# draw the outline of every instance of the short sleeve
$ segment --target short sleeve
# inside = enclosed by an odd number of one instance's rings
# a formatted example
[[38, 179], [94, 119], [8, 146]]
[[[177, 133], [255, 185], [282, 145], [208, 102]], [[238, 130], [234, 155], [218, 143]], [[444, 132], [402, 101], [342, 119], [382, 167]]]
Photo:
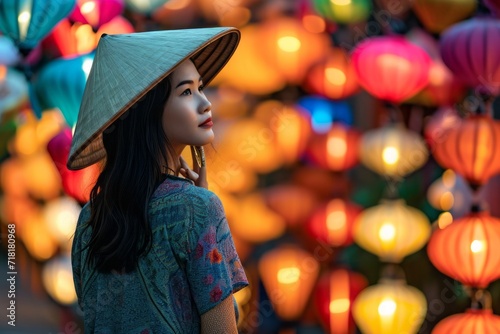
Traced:
[[222, 204], [216, 194], [211, 194], [200, 207], [195, 206], [192, 225], [188, 234], [189, 252], [186, 267], [187, 275], [198, 311], [201, 315], [214, 307], [232, 293], [248, 285], [246, 276], [240, 260], [236, 251]]

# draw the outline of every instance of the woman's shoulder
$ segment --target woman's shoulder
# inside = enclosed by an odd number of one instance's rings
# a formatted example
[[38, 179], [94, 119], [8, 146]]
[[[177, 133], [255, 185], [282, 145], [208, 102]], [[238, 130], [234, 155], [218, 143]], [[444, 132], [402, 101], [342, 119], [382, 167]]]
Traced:
[[195, 186], [191, 180], [179, 177], [171, 176], [170, 175], [158, 186], [151, 199], [151, 203], [163, 203], [170, 206], [179, 204], [185, 207], [191, 206], [195, 209], [203, 210], [208, 208], [206, 207], [221, 206], [220, 201], [217, 195], [211, 191], [202, 187]]

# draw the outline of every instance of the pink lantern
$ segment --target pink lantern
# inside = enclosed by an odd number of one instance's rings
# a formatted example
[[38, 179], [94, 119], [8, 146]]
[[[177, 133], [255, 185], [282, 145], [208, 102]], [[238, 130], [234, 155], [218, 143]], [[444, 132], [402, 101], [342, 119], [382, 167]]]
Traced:
[[73, 12], [69, 16], [70, 20], [91, 25], [96, 30], [100, 28], [104, 24], [110, 21], [123, 12], [124, 6], [123, 0], [78, 0]]
[[47, 149], [61, 176], [63, 189], [70, 196], [74, 198], [81, 203], [86, 203], [89, 199], [90, 192], [96, 181], [99, 173], [99, 168], [95, 164], [81, 170], [73, 171], [66, 168], [66, 163], [69, 153], [72, 137], [71, 130], [66, 128], [50, 140], [47, 146]]
[[493, 42], [497, 40], [500, 35], [500, 22], [496, 19], [488, 17], [481, 17], [468, 20], [452, 26], [441, 34], [440, 50], [444, 63], [461, 79], [470, 86], [480, 88], [482, 91], [491, 95], [496, 95], [500, 93], [500, 44]]
[[394, 103], [399, 103], [409, 98], [414, 95], [428, 84], [429, 80], [429, 71], [432, 63], [431, 59], [423, 49], [411, 43], [402, 37], [396, 36], [384, 36], [371, 38], [364, 40], [357, 45], [352, 54], [351, 59], [357, 74], [359, 83], [371, 94], [378, 98]]

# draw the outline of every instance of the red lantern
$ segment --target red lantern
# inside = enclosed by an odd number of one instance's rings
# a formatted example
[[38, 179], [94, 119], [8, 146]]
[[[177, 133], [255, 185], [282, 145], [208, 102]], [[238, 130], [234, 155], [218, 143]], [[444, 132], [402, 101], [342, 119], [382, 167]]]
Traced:
[[455, 25], [447, 30], [441, 35], [440, 44], [441, 55], [445, 64], [460, 78], [469, 85], [473, 87], [479, 87], [491, 95], [497, 95], [500, 91], [500, 44], [491, 42], [496, 40], [500, 34], [500, 21], [496, 19], [487, 17], [481, 17], [468, 20]]
[[494, 315], [491, 309], [469, 309], [464, 313], [456, 314], [448, 317], [439, 322], [433, 329], [432, 334], [470, 333], [493, 334], [500, 334], [500, 316]]
[[425, 51], [419, 47], [409, 42], [402, 37], [388, 37], [376, 37], [367, 39], [359, 43], [352, 54], [352, 61], [357, 74], [359, 83], [371, 94], [378, 98], [395, 103], [399, 103], [409, 98], [414, 95], [428, 84], [429, 80], [429, 72], [432, 61]]
[[339, 48], [332, 48], [327, 55], [325, 59], [314, 65], [308, 72], [305, 85], [307, 90], [313, 93], [322, 95], [332, 99], [344, 99], [356, 93], [359, 89], [356, 73], [353, 66], [345, 52]]
[[326, 333], [335, 334], [345, 334], [354, 333], [356, 328], [352, 314], [351, 308], [354, 301], [357, 296], [367, 285], [366, 279], [360, 274], [343, 269], [337, 269], [326, 273], [321, 276], [316, 286], [314, 298], [315, 307], [320, 317], [321, 322]]
[[134, 28], [128, 20], [120, 16], [117, 16], [109, 22], [101, 26], [101, 28], [96, 32], [93, 31], [90, 25], [78, 23], [71, 24], [69, 20], [65, 19], [60, 22], [43, 42], [46, 50], [52, 53], [54, 49], [58, 51], [60, 56], [67, 57], [79, 55], [91, 52], [96, 48], [100, 36], [105, 32], [109, 34], [131, 33], [134, 32]]
[[468, 286], [480, 288], [485, 288], [494, 280], [500, 277], [500, 219], [493, 217], [487, 212], [472, 212], [467, 215], [456, 220], [442, 229], [436, 229], [433, 233], [428, 244], [427, 252], [431, 261], [438, 270]]
[[99, 173], [99, 168], [95, 164], [83, 169], [75, 171], [67, 170], [66, 163], [69, 153], [72, 136], [70, 129], [65, 129], [50, 140], [47, 146], [47, 149], [61, 176], [63, 189], [68, 195], [74, 198], [81, 203], [85, 203], [89, 200], [90, 192], [96, 181]]
[[313, 134], [308, 145], [307, 154], [311, 161], [320, 167], [335, 171], [344, 171], [354, 166], [358, 161], [358, 150], [361, 134], [356, 130], [340, 123], [335, 123], [326, 134]]
[[352, 244], [353, 240], [353, 229], [354, 223], [362, 208], [350, 202], [337, 198], [331, 200], [326, 204], [316, 210], [309, 220], [307, 225], [308, 231], [313, 238], [319, 239], [328, 244], [334, 247], [345, 246]]
[[123, 0], [78, 0], [73, 12], [70, 14], [69, 18], [73, 21], [91, 25], [94, 30], [99, 29], [102, 25], [107, 23], [123, 12], [124, 6]]
[[458, 126], [451, 128], [442, 136], [440, 141], [435, 142], [433, 154], [439, 164], [445, 168], [450, 168], [463, 176], [469, 183], [472, 187], [476, 188], [483, 184], [492, 176], [500, 172], [500, 156], [498, 152], [500, 145], [500, 125], [488, 115], [474, 115], [463, 120]]

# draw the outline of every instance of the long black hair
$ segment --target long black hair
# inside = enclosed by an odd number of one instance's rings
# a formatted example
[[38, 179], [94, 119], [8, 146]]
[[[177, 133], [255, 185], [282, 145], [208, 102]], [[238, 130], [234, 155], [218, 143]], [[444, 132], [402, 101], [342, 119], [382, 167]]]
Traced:
[[150, 250], [152, 239], [152, 234], [148, 219], [148, 205], [150, 197], [163, 178], [164, 169], [168, 164], [167, 149], [172, 149], [162, 127], [162, 117], [165, 104], [171, 91], [170, 76], [163, 80], [103, 133], [103, 142], [107, 156], [102, 170], [90, 195], [91, 215], [89, 225], [92, 229], [87, 261], [91, 265], [95, 266], [98, 271], [106, 273], [115, 270], [121, 272], [130, 272], [136, 267], [139, 257]]

